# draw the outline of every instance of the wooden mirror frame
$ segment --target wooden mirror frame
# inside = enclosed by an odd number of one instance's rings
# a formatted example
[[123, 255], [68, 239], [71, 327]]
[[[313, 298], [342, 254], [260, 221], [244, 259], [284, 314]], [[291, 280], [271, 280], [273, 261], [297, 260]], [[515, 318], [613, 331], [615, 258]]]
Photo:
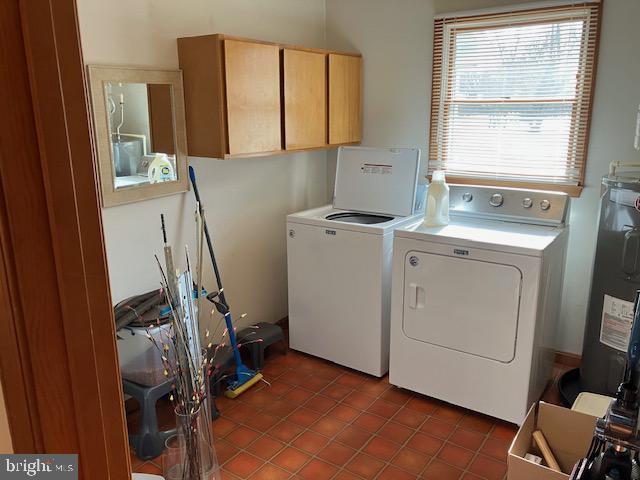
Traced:
[[[139, 68], [90, 65], [88, 71], [93, 118], [101, 191], [101, 197], [103, 208], [183, 192], [188, 190], [186, 129], [182, 74], [181, 70], [152, 70]], [[114, 183], [114, 172], [109, 134], [109, 123], [104, 86], [105, 82], [139, 83], [150, 84], [170, 84], [172, 88], [172, 101], [177, 181], [141, 185], [136, 187], [116, 189]]]

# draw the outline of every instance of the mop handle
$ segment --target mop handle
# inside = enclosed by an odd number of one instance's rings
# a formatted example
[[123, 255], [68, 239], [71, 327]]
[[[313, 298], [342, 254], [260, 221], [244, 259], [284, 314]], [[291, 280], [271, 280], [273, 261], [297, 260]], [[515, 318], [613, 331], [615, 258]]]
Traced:
[[199, 192], [196, 181], [195, 171], [192, 166], [188, 166], [190, 180], [193, 187], [196, 200], [199, 206], [199, 212], [203, 221], [206, 241], [213, 267], [219, 292], [219, 297], [221, 301], [227, 308], [229, 307], [226, 301], [223, 289], [221, 278], [217, 264], [208, 227], [202, 206]]
[[204, 214], [196, 181], [195, 171], [192, 166], [189, 166], [189, 175], [196, 199], [199, 206], [200, 213], [204, 227], [205, 235], [209, 252], [211, 258], [216, 279], [219, 291], [218, 295], [220, 300], [227, 308], [227, 313], [224, 314], [224, 319], [226, 324], [227, 330], [235, 361], [237, 366], [242, 365], [242, 361], [237, 344], [230, 310], [225, 298], [220, 275], [214, 253], [212, 243], [207, 224]]

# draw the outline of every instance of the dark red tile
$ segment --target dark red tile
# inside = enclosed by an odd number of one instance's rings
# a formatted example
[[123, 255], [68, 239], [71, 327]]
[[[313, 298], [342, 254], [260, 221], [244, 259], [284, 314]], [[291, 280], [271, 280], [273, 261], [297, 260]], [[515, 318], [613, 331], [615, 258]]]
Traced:
[[310, 399], [306, 402], [305, 407], [324, 414], [330, 411], [337, 403], [336, 401], [328, 397], [321, 395], [317, 395]]
[[402, 407], [392, 418], [393, 420], [406, 426], [412, 428], [417, 428], [424, 422], [428, 415], [419, 411], [414, 410], [406, 407]]
[[344, 386], [335, 384], [331, 384], [322, 390], [320, 393], [335, 400], [340, 401], [352, 392], [352, 389]]
[[447, 463], [460, 469], [465, 469], [473, 458], [474, 452], [471, 451], [450, 443], [445, 443], [445, 444], [438, 454], [437, 458]]
[[481, 453], [498, 460], [505, 462], [507, 461], [507, 456], [510, 443], [506, 441], [491, 437], [487, 439], [487, 440], [483, 446], [482, 445]]
[[435, 418], [451, 423], [457, 424], [463, 417], [465, 413], [461, 408], [450, 405], [442, 405], [436, 409], [432, 415]]
[[328, 415], [342, 421], [346, 422], [350, 422], [357, 417], [361, 413], [357, 409], [343, 404], [338, 404]]
[[216, 455], [220, 464], [222, 465], [229, 460], [240, 451], [237, 447], [228, 442], [224, 440], [217, 440], [214, 444]]
[[453, 466], [449, 465], [435, 459], [426, 469], [421, 478], [427, 479], [442, 480], [457, 480], [463, 475], [463, 471]]
[[445, 439], [449, 437], [455, 429], [457, 427], [455, 425], [444, 421], [433, 418], [429, 418], [420, 428], [421, 431], [440, 438]]
[[298, 408], [296, 404], [283, 398], [281, 399], [275, 400], [272, 404], [268, 405], [264, 408], [264, 411], [280, 418], [284, 418], [290, 414]]
[[351, 459], [356, 452], [356, 450], [336, 442], [331, 442], [322, 450], [318, 453], [318, 457], [331, 463], [338, 466], [344, 466], [350, 458]]
[[492, 418], [476, 413], [465, 415], [459, 425], [463, 428], [476, 431], [485, 434], [489, 433], [492, 428], [494, 424], [494, 420]]
[[491, 459], [482, 455], [478, 455], [473, 461], [468, 469], [472, 473], [490, 480], [501, 480], [506, 472], [506, 464], [493, 459]]
[[352, 424], [360, 428], [369, 432], [373, 433], [380, 429], [386, 422], [385, 419], [372, 414], [366, 413], [362, 413]]
[[250, 389], [242, 398], [242, 402], [246, 404], [256, 408], [261, 409], [270, 404], [279, 397], [276, 396], [267, 389], [262, 389], [254, 392]]
[[376, 397], [381, 395], [390, 388], [389, 384], [383, 380], [379, 379], [366, 379], [364, 383], [357, 388], [357, 391]]
[[458, 428], [448, 440], [449, 442], [454, 444], [474, 451], [478, 450], [481, 445], [485, 441], [486, 437], [480, 433], [469, 430]]
[[368, 440], [370, 437], [369, 433], [353, 426], [347, 426], [341, 433], [337, 435], [336, 440], [346, 445], [356, 449], [360, 449]]
[[432, 414], [440, 404], [436, 400], [430, 399], [427, 397], [421, 396], [419, 397], [414, 397], [409, 400], [406, 405], [410, 409], [426, 414]]
[[380, 480], [414, 480], [417, 478], [416, 476], [391, 465], [388, 465], [377, 478]]
[[251, 429], [244, 426], [237, 426], [236, 429], [226, 436], [225, 439], [234, 445], [241, 448], [245, 448], [246, 447], [257, 438], [261, 434]]
[[334, 478], [333, 480], [361, 480], [361, 477], [355, 475], [351, 473], [346, 470], [341, 470]]
[[405, 405], [410, 399], [413, 396], [411, 392], [394, 386], [392, 386], [383, 393], [382, 393], [380, 397], [385, 400], [398, 405], [401, 406]]
[[306, 465], [302, 469], [299, 473], [299, 476], [305, 479], [312, 480], [329, 480], [339, 470], [334, 466], [329, 464], [321, 460], [313, 459]]
[[222, 416], [232, 420], [238, 423], [242, 423], [246, 419], [255, 414], [256, 412], [255, 408], [242, 404], [240, 404], [226, 413]]
[[311, 431], [306, 431], [293, 441], [292, 445], [306, 452], [311, 454], [315, 454], [321, 450], [327, 443], [327, 439], [320, 435]]
[[214, 438], [219, 439], [224, 437], [233, 431], [237, 427], [236, 423], [222, 416], [212, 422], [212, 427]]
[[260, 432], [265, 432], [268, 430], [281, 420], [277, 417], [264, 412], [260, 412], [253, 415], [246, 419], [243, 423], [248, 426]]
[[331, 417], [323, 417], [310, 427], [312, 430], [328, 437], [333, 437], [345, 427], [346, 423]]
[[291, 447], [287, 447], [272, 459], [272, 463], [291, 472], [295, 472], [311, 458], [309, 455]]
[[388, 419], [394, 416], [400, 407], [396, 404], [382, 400], [377, 400], [366, 410], [369, 412], [384, 418]]
[[422, 471], [431, 459], [431, 457], [422, 453], [406, 448], [402, 448], [390, 463], [416, 475]]
[[267, 387], [270, 392], [276, 397], [279, 397], [283, 395], [290, 390], [293, 387], [288, 384], [281, 382], [275, 382], [270, 385], [272, 386]]
[[331, 365], [326, 364], [315, 369], [314, 372], [315, 375], [321, 378], [332, 381], [341, 375], [342, 375], [345, 369], [339, 366]]
[[283, 480], [288, 479], [290, 474], [286, 471], [274, 465], [270, 464], [266, 464], [262, 467], [249, 478], [252, 480]]
[[286, 445], [280, 441], [273, 438], [267, 435], [264, 435], [252, 443], [247, 449], [251, 453], [256, 456], [264, 460], [269, 460]]
[[336, 379], [335, 383], [357, 390], [359, 386], [365, 382], [365, 378], [359, 375], [351, 373], [346, 373]]
[[366, 479], [373, 479], [382, 469], [385, 465], [384, 462], [363, 453], [359, 453], [347, 464], [346, 469]]
[[396, 443], [403, 444], [413, 433], [414, 431], [403, 425], [390, 421], [383, 426], [377, 433], [381, 437]]
[[283, 397], [291, 401], [300, 405], [307, 401], [314, 394], [307, 390], [297, 387], [286, 393]]
[[220, 480], [240, 480], [240, 477], [237, 476], [224, 469], [220, 469]]
[[368, 408], [375, 400], [372, 396], [359, 392], [352, 392], [344, 398], [343, 403], [351, 406], [357, 409], [364, 410]]
[[263, 462], [257, 458], [244, 452], [241, 452], [225, 464], [225, 469], [242, 478], [246, 478], [260, 468], [263, 464]]
[[493, 437], [504, 440], [510, 442], [512, 441], [516, 434], [518, 429], [516, 425], [511, 424], [504, 422], [498, 422], [490, 434]]
[[397, 443], [391, 442], [375, 435], [368, 444], [364, 447], [363, 451], [378, 459], [385, 461], [389, 461], [396, 453], [400, 447]]
[[424, 454], [432, 456], [435, 455], [442, 445], [444, 441], [423, 433], [416, 433], [409, 441], [407, 444], [408, 447], [418, 451]]
[[162, 475], [162, 471], [160, 467], [149, 461], [147, 461], [138, 466], [136, 470], [136, 473], [143, 473], [157, 475]]
[[289, 442], [299, 435], [305, 429], [297, 424], [284, 420], [270, 429], [268, 433], [272, 436], [284, 442]]
[[319, 419], [321, 415], [318, 412], [302, 407], [292, 413], [287, 419], [289, 421], [295, 423], [304, 427], [309, 427]]

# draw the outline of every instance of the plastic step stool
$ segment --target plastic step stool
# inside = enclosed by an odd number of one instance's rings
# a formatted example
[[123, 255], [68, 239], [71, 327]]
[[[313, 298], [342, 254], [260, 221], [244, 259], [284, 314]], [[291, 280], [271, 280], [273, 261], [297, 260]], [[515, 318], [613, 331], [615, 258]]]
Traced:
[[158, 457], [163, 451], [165, 447], [165, 442], [168, 437], [176, 433], [175, 429], [164, 431], [159, 431], [157, 417], [156, 405], [158, 400], [169, 393], [172, 389], [172, 380], [169, 380], [156, 386], [149, 387], [140, 385], [130, 381], [123, 379], [123, 391], [137, 400], [140, 406], [141, 418], [139, 432], [135, 435], [129, 434], [129, 442], [134, 449], [138, 458], [142, 460], [147, 460]]
[[264, 363], [264, 352], [266, 348], [277, 342], [283, 342], [286, 354], [288, 348], [285, 341], [283, 331], [280, 326], [266, 322], [261, 322], [237, 332], [237, 340], [241, 347], [249, 351], [251, 359], [251, 365], [254, 370], [262, 370]]

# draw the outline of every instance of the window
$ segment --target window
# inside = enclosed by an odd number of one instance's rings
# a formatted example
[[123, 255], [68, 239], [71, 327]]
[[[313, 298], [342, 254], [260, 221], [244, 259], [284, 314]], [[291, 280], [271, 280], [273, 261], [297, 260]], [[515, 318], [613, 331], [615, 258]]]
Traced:
[[578, 195], [583, 180], [595, 73], [600, 7], [600, 2], [573, 2], [567, 5], [508, 12], [436, 18], [435, 26], [429, 173], [442, 168], [453, 181], [517, 186], [519, 182], [529, 187], [552, 188]]

